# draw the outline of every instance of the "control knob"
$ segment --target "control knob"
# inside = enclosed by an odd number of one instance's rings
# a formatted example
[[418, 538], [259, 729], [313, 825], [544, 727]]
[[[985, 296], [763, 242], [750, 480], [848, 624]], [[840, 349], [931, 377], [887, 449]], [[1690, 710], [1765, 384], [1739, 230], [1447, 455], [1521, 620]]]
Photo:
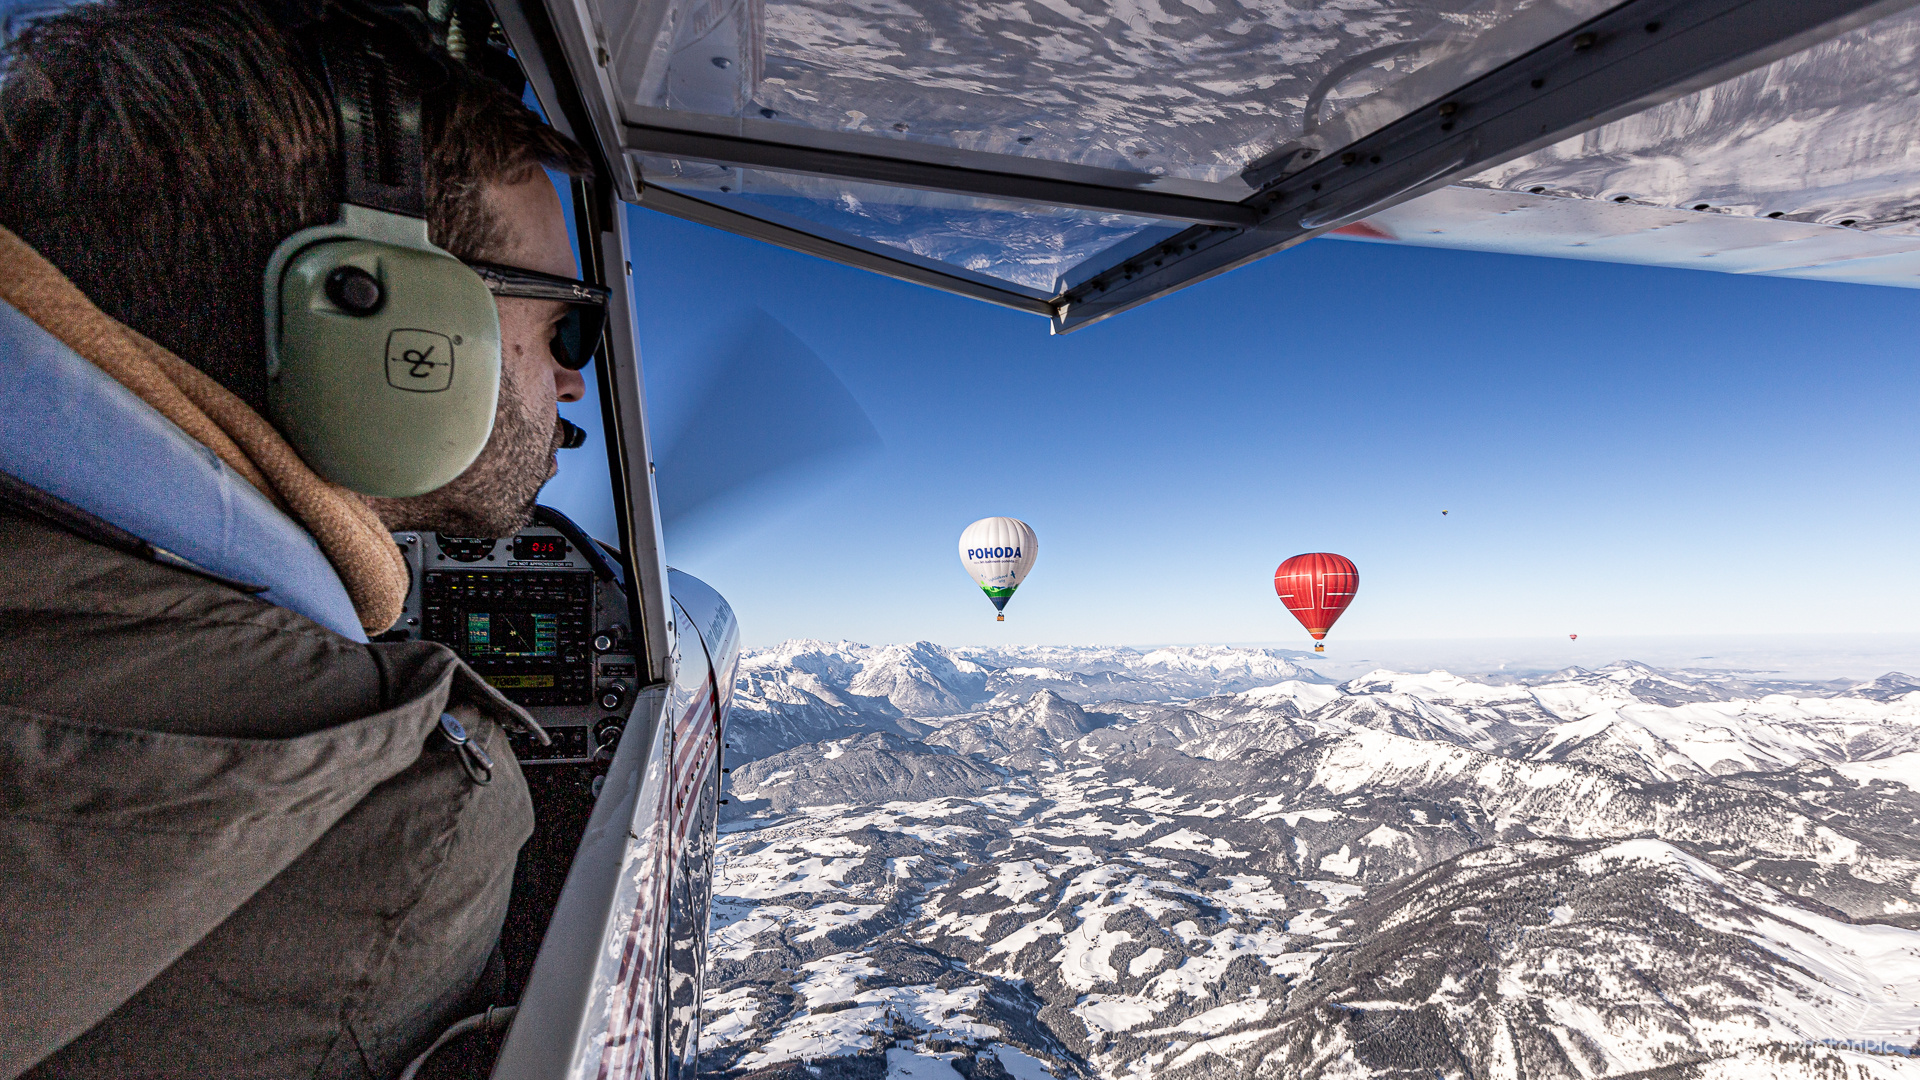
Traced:
[[600, 703], [603, 709], [610, 711], [617, 710], [622, 704], [628, 688], [625, 683], [616, 681], [611, 683], [604, 687]]

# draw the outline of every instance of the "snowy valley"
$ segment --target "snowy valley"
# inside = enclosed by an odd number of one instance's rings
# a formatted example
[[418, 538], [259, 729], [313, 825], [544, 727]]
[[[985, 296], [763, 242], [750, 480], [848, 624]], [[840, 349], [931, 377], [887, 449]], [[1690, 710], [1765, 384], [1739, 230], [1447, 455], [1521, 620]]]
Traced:
[[736, 683], [705, 1006], [702, 1076], [792, 1080], [1297, 1077], [1920, 1077], [1920, 900], [1920, 682], [1894, 673], [1864, 684], [1771, 682], [1738, 672], [1662, 671], [1626, 662], [1529, 678], [1376, 672], [1336, 684], [1283, 652], [1224, 648], [960, 648], [797, 641], [746, 656]]

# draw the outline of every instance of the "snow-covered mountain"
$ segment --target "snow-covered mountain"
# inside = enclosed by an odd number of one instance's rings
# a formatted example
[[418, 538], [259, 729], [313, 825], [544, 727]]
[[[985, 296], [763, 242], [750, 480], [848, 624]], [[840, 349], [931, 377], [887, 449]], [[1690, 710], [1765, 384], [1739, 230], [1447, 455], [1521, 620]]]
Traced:
[[915, 721], [1016, 704], [1043, 690], [1077, 703], [1105, 700], [1154, 702], [1241, 691], [1287, 680], [1326, 681], [1278, 651], [1205, 646], [1155, 649], [1046, 647], [949, 648], [926, 642], [876, 647], [849, 642], [793, 640], [772, 649], [747, 652], [741, 661], [733, 705], [735, 758], [759, 758], [793, 746], [869, 731], [888, 731], [920, 737], [933, 729]]
[[703, 1062], [711, 1077], [1109, 1078], [1610, 1077], [1919, 1077], [1920, 933], [1920, 682], [1896, 673], [1860, 685], [1763, 683], [1733, 673], [1664, 672], [1630, 662], [1527, 679], [1377, 671], [1336, 686], [1276, 653], [1243, 650], [981, 650], [795, 642], [748, 658], [728, 739], [736, 746], [781, 746], [733, 772], [718, 868]]

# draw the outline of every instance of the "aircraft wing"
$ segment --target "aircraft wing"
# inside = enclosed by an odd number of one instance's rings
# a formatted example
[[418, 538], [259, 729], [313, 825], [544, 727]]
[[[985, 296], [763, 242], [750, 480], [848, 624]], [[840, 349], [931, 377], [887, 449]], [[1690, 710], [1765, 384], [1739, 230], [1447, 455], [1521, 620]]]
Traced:
[[1342, 237], [1416, 245], [1904, 287], [1920, 287], [1920, 152], [1910, 135], [1920, 124], [1920, 13], [1886, 18], [1743, 75], [1544, 148], [1335, 230]]
[[995, 0], [539, 0], [497, 6], [519, 50], [552, 114], [614, 163], [618, 198], [781, 245], [1049, 317], [1056, 333], [1073, 330], [1359, 220], [1371, 239], [1904, 284], [1913, 89], [1914, 0], [1377, 0], [1367, 3], [1188, 0]]

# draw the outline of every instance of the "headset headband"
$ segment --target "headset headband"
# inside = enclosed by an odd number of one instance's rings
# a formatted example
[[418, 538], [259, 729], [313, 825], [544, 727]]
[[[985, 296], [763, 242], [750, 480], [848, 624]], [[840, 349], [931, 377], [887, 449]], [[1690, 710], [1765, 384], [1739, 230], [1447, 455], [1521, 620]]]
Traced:
[[335, 37], [321, 47], [320, 62], [336, 110], [343, 189], [341, 202], [416, 218], [426, 217], [421, 95], [412, 83], [398, 75], [392, 64], [369, 43]]

